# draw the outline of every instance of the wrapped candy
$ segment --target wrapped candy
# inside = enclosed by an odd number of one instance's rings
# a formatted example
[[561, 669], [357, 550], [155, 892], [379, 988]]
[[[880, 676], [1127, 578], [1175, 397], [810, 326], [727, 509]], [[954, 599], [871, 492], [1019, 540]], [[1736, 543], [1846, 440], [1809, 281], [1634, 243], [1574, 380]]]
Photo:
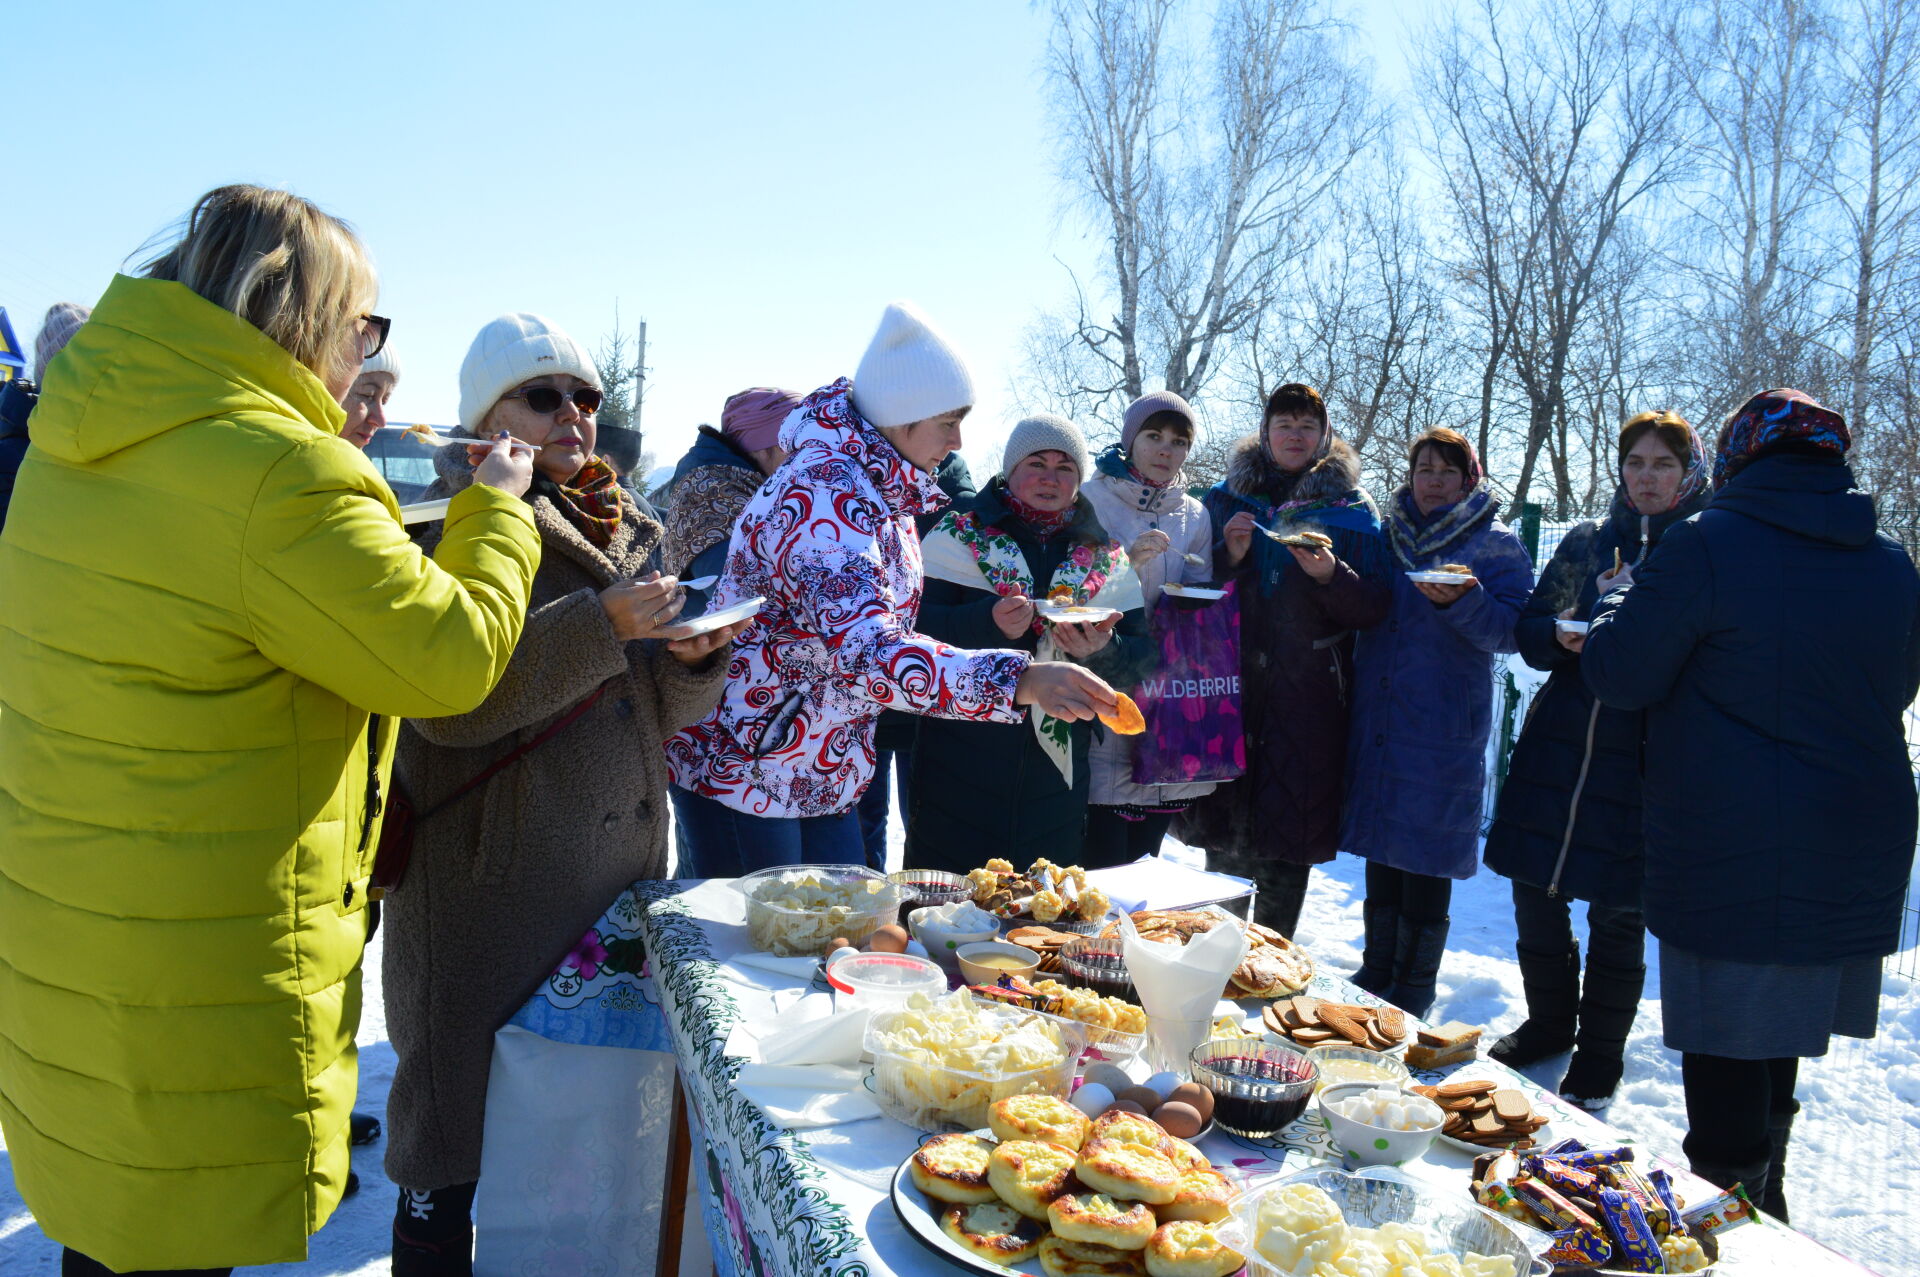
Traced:
[[1592, 1148], [1555, 1155], [1565, 1164], [1584, 1169], [1590, 1169], [1625, 1162], [1630, 1162], [1635, 1158], [1634, 1150], [1628, 1146], [1618, 1146], [1613, 1148], [1597, 1149]]
[[1665, 1272], [1664, 1253], [1636, 1197], [1617, 1189], [1602, 1188], [1597, 1196], [1601, 1218], [1611, 1238], [1613, 1254], [1611, 1264], [1614, 1268], [1630, 1272], [1661, 1273]]
[[1528, 1173], [1550, 1185], [1559, 1192], [1570, 1197], [1583, 1197], [1591, 1199], [1602, 1185], [1594, 1171], [1571, 1165], [1559, 1158], [1540, 1155], [1527, 1155], [1521, 1163]]
[[1642, 1213], [1657, 1239], [1671, 1231], [1674, 1218], [1635, 1167], [1629, 1163], [1619, 1163], [1601, 1168], [1601, 1173], [1613, 1188], [1633, 1198], [1638, 1204]]
[[1514, 1195], [1546, 1222], [1551, 1231], [1575, 1229], [1604, 1238], [1605, 1233], [1594, 1217], [1545, 1182], [1523, 1175], [1514, 1181], [1511, 1186]]
[[1645, 1179], [1668, 1213], [1673, 1234], [1684, 1236], [1687, 1232], [1679, 1202], [1673, 1190], [1671, 1174], [1663, 1169], [1655, 1168], [1647, 1173]]
[[1737, 1185], [1710, 1199], [1687, 1208], [1681, 1216], [1688, 1232], [1720, 1232], [1752, 1221], [1754, 1210], [1741, 1185]]
[[1577, 1229], [1566, 1229], [1553, 1233], [1553, 1244], [1540, 1257], [1556, 1265], [1595, 1267], [1605, 1264], [1612, 1256], [1612, 1245], [1603, 1237]]
[[1578, 1139], [1569, 1136], [1562, 1139], [1542, 1151], [1543, 1155], [1548, 1156], [1559, 1157], [1569, 1153], [1586, 1152], [1587, 1146]]

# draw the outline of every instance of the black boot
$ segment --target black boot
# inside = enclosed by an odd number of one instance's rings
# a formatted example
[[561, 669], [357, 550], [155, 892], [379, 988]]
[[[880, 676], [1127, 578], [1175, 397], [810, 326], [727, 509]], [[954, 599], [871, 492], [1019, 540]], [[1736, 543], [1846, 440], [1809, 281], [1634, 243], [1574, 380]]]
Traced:
[[1576, 942], [1568, 950], [1553, 954], [1541, 953], [1516, 945], [1528, 1016], [1517, 1029], [1498, 1040], [1488, 1052], [1492, 1058], [1511, 1068], [1523, 1068], [1573, 1047], [1580, 995], [1579, 949]]
[[1274, 862], [1264, 867], [1256, 880], [1258, 889], [1254, 905], [1254, 918], [1290, 939], [1295, 936], [1309, 883], [1312, 867], [1284, 862]]
[[380, 1120], [373, 1115], [354, 1111], [350, 1116], [350, 1143], [354, 1146], [366, 1145], [378, 1138], [382, 1129]]
[[1771, 1161], [1762, 1161], [1739, 1166], [1728, 1166], [1710, 1162], [1699, 1162], [1689, 1158], [1690, 1170], [1718, 1188], [1727, 1189], [1739, 1184], [1750, 1202], [1757, 1206], [1764, 1201], [1771, 1190]]
[[1350, 978], [1354, 985], [1378, 996], [1391, 984], [1394, 972], [1394, 962], [1398, 941], [1399, 910], [1383, 903], [1368, 900], [1363, 902], [1364, 938], [1363, 959], [1360, 967]]
[[1434, 921], [1416, 921], [1403, 916], [1398, 919], [1393, 981], [1381, 995], [1388, 1002], [1417, 1017], [1424, 1017], [1435, 1001], [1437, 976], [1444, 955], [1451, 919], [1445, 918]]
[[1586, 1111], [1599, 1112], [1610, 1104], [1623, 1074], [1624, 1049], [1634, 1021], [1645, 979], [1645, 967], [1623, 968], [1601, 964], [1590, 954], [1582, 980], [1574, 1055], [1558, 1089], [1561, 1096]]
[[473, 1277], [473, 1235], [471, 1212], [477, 1183], [473, 1182], [431, 1190], [400, 1189], [393, 1226], [393, 1244], [390, 1270], [393, 1277]]
[[1784, 1167], [1793, 1124], [1800, 1105], [1795, 1101], [1790, 1111], [1770, 1115], [1769, 1132], [1772, 1149], [1772, 1160], [1764, 1197], [1755, 1199], [1755, 1204], [1785, 1225], [1789, 1222], [1787, 1204], [1784, 1197]]

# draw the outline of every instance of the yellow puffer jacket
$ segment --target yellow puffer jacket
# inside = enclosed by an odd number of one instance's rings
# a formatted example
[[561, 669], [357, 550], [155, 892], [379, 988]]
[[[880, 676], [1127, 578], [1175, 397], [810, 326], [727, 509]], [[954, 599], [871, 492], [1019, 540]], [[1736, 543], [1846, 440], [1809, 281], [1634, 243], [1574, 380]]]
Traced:
[[345, 1185], [373, 819], [391, 762], [396, 718], [457, 715], [478, 706], [505, 669], [521, 630], [541, 544], [525, 504], [493, 488], [474, 487], [455, 498], [434, 560], [405, 537], [391, 492], [358, 450], [336, 436], [345, 418], [318, 380], [250, 324], [174, 283], [120, 277], [50, 371], [0, 546], [0, 1119], [15, 1181], [46, 1234], [118, 1270], [196, 1268], [300, 1260]]

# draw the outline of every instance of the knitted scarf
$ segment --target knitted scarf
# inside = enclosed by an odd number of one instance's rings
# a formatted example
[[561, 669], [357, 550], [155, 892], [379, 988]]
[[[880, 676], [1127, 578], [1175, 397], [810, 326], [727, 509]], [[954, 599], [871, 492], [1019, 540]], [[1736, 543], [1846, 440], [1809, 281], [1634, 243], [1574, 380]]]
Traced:
[[1403, 567], [1412, 570], [1463, 545], [1496, 517], [1501, 504], [1488, 489], [1477, 488], [1460, 500], [1426, 515], [1420, 513], [1409, 484], [1403, 485], [1395, 494], [1387, 530], [1393, 553]]
[[534, 491], [550, 499], [556, 507], [595, 548], [604, 549], [609, 546], [621, 519], [621, 492], [615, 470], [596, 455], [588, 461], [565, 486], [543, 476], [536, 480]]

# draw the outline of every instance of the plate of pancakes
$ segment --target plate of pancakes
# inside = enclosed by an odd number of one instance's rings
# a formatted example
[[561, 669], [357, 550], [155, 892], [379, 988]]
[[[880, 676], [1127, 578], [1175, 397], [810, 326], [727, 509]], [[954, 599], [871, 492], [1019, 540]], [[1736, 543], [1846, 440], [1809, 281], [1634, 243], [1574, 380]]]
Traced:
[[1242, 1186], [1214, 1167], [1192, 1143], [1172, 1137], [1147, 1117], [1119, 1110], [1091, 1119], [1063, 1099], [1042, 1094], [1006, 1097], [991, 1106], [989, 1129], [929, 1136], [897, 1170], [892, 1185], [892, 1204], [908, 1232], [929, 1249], [968, 1271], [1068, 1277], [1133, 1274], [1139, 1277], [1229, 1277], [1243, 1271], [1246, 1259], [1220, 1238]]

